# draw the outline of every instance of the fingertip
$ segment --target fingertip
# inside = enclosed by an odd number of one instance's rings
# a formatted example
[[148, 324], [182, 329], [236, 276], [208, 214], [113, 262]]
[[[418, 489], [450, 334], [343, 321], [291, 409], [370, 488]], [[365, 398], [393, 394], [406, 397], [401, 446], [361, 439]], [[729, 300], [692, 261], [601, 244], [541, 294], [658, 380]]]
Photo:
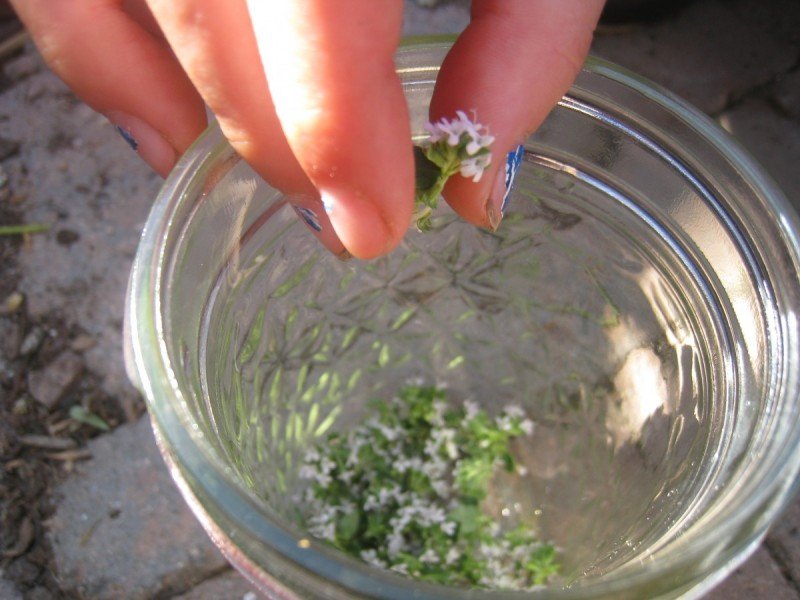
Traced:
[[288, 194], [287, 199], [297, 215], [307, 228], [328, 251], [342, 260], [346, 260], [352, 257], [351, 253], [345, 248], [335, 231], [321, 201], [316, 195], [300, 194]]
[[400, 243], [405, 230], [392, 223], [381, 211], [376, 203], [367, 198], [363, 194], [346, 189], [322, 189], [320, 195], [325, 211], [338, 237], [344, 246], [353, 256], [363, 259], [372, 259], [388, 253]]
[[431, 119], [452, 118], [458, 109], [470, 113], [496, 137], [491, 149], [493, 161], [477, 184], [460, 176], [452, 177], [444, 191], [445, 199], [458, 214], [473, 224], [493, 229], [499, 224], [507, 188], [505, 184], [508, 161], [514, 159], [520, 143], [541, 124], [557, 102], [568, 89], [578, 72], [588, 50], [594, 28], [602, 6], [602, 0], [473, 0], [471, 23], [448, 54], [439, 73], [430, 111]]
[[166, 140], [160, 133], [147, 123], [142, 120], [119, 111], [109, 111], [104, 115], [115, 127], [117, 131], [127, 144], [155, 171], [162, 177], [166, 178], [177, 160], [178, 152]]

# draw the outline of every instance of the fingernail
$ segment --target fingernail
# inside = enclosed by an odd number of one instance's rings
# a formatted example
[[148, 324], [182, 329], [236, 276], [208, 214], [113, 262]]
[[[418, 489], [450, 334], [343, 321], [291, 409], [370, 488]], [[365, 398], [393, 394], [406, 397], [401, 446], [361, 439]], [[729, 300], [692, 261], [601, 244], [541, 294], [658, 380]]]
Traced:
[[118, 111], [110, 111], [106, 116], [130, 147], [135, 151], [156, 171], [162, 176], [166, 176], [174, 165], [177, 159], [176, 152], [172, 147], [158, 132], [145, 122], [137, 118]]
[[333, 228], [345, 247], [353, 256], [364, 259], [371, 259], [386, 253], [400, 241], [395, 239], [387, 222], [374, 204], [357, 192], [325, 189], [320, 191], [320, 196], [326, 215], [329, 219]]
[[295, 212], [301, 220], [323, 245], [340, 260], [348, 260], [351, 256], [337, 236], [326, 213], [322, 204], [318, 198], [305, 195], [299, 194], [286, 197]]
[[295, 211], [311, 230], [317, 233], [322, 232], [322, 226], [319, 221], [319, 218], [316, 212], [311, 209], [297, 206], [293, 206]]
[[345, 249], [336, 255], [336, 257], [340, 260], [344, 262], [349, 260], [353, 258], [353, 256], [350, 252]]
[[524, 156], [524, 146], [520, 145], [515, 149], [507, 154], [504, 168], [498, 171], [490, 196], [486, 203], [486, 214], [492, 230], [497, 229], [505, 213], [513, 184]]

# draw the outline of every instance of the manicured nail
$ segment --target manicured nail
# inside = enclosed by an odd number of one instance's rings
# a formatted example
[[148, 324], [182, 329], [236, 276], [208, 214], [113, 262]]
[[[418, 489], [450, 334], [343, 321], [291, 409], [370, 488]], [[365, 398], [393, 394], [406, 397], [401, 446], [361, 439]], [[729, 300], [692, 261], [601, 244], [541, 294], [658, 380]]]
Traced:
[[506, 209], [511, 190], [520, 166], [525, 153], [525, 149], [523, 145], [519, 145], [516, 149], [508, 153], [506, 158], [504, 183], [505, 187], [505, 191], [503, 197], [503, 202], [501, 206], [501, 213], [504, 214]]
[[138, 147], [138, 143], [129, 130], [127, 130], [116, 124], [116, 129], [123, 138], [134, 151], [137, 151]]
[[318, 214], [313, 210], [305, 207], [293, 206], [295, 211], [311, 230], [318, 233], [322, 231], [322, 225], [320, 224]]
[[490, 196], [486, 203], [486, 216], [493, 231], [497, 229], [505, 213], [513, 184], [525, 153], [524, 146], [520, 145], [515, 149], [507, 154], [504, 168], [498, 171]]
[[340, 260], [348, 260], [351, 256], [339, 239], [335, 232], [319, 198], [301, 194], [287, 196], [288, 201], [299, 218], [325, 247]]
[[130, 147], [135, 151], [156, 171], [162, 176], [166, 176], [174, 165], [177, 159], [177, 154], [170, 144], [152, 127], [138, 118], [116, 111], [112, 111], [105, 114]]

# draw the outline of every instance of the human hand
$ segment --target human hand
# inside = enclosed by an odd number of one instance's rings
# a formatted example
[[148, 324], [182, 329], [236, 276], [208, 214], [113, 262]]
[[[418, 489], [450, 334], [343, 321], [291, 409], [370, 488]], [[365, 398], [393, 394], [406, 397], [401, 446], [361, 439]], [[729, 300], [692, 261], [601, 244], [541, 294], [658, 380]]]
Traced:
[[[237, 152], [273, 185], [290, 194], [299, 208], [313, 211], [323, 229], [316, 233], [329, 249], [367, 259], [386, 253], [398, 244], [410, 223], [413, 206], [414, 174], [408, 113], [392, 59], [401, 35], [403, 3], [399, 0], [228, 0], [11, 0], [49, 64], [88, 104], [108, 117], [152, 167], [163, 176], [206, 125], [205, 102], [216, 115], [223, 132]], [[568, 88], [584, 61], [603, 0], [473, 0], [471, 24], [459, 37], [441, 68], [430, 109], [430, 119], [454, 118], [456, 110], [472, 111], [494, 137], [492, 164], [478, 183], [457, 175], [448, 182], [443, 195], [457, 213], [476, 225], [493, 228], [499, 223], [505, 158], [543, 119]]]

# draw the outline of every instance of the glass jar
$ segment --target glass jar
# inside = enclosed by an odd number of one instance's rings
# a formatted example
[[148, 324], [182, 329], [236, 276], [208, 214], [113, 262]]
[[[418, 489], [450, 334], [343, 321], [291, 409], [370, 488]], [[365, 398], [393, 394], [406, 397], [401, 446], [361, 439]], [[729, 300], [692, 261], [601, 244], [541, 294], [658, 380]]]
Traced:
[[[522, 405], [537, 423], [536, 433], [520, 452], [530, 474], [501, 493], [498, 505], [529, 515], [542, 535], [560, 548], [562, 569], [558, 585], [526, 592], [532, 598], [666, 598], [699, 596], [747, 558], [796, 489], [800, 458], [797, 309], [800, 305], [798, 219], [774, 185], [740, 148], [704, 115], [646, 81], [607, 63], [590, 59], [572, 89], [525, 145], [525, 155], [502, 226], [494, 233], [473, 228], [442, 208], [430, 233], [409, 232], [398, 250], [376, 261], [341, 261], [327, 252], [296, 217], [286, 197], [256, 177], [213, 126], [183, 157], [166, 182], [147, 220], [132, 273], [126, 307], [126, 358], [130, 376], [146, 398], [162, 452], [187, 502], [228, 559], [269, 597], [485, 598], [519, 597], [509, 592], [443, 588], [368, 566], [307, 535], [297, 520], [298, 468], [305, 450], [328, 431], [345, 431], [362, 417], [367, 400], [394, 394], [410, 378], [446, 385], [453, 396], [475, 400], [489, 411], [510, 402]], [[409, 104], [414, 136], [423, 137], [430, 95], [447, 43], [426, 43], [402, 47], [396, 61]]]

